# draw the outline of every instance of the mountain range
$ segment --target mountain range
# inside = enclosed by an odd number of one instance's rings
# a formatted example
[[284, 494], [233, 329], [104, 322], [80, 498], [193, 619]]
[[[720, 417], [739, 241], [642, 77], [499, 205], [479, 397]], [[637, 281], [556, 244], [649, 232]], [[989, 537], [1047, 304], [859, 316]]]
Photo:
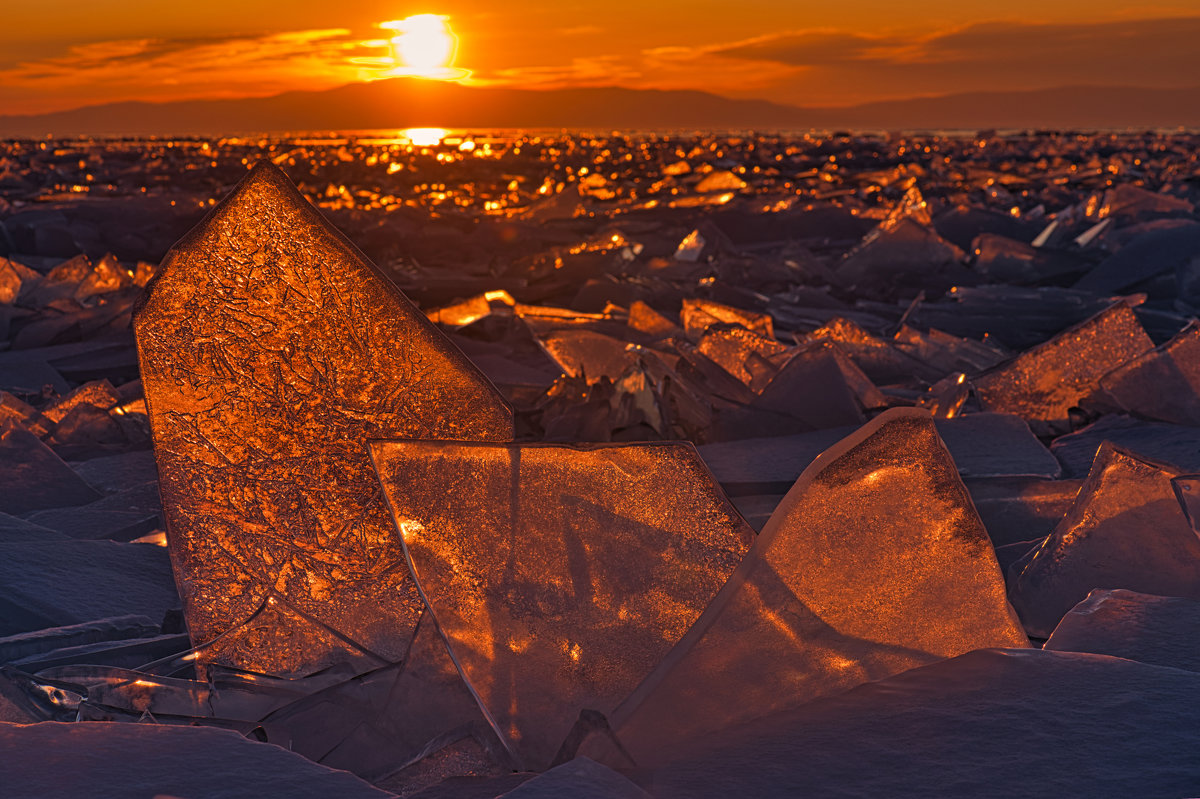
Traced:
[[596, 87], [543, 90], [467, 86], [451, 83], [399, 78], [368, 83], [355, 83], [324, 91], [295, 91], [259, 98], [110, 103], [39, 115], [0, 115], [0, 137], [27, 137], [85, 135], [226, 135], [294, 131], [397, 129], [413, 127], [620, 130], [995, 129], [1079, 129], [1200, 127], [1200, 86], [1180, 89], [1084, 86], [1025, 91], [979, 92], [883, 101], [844, 107], [805, 107], [748, 99], [731, 99], [700, 91]]

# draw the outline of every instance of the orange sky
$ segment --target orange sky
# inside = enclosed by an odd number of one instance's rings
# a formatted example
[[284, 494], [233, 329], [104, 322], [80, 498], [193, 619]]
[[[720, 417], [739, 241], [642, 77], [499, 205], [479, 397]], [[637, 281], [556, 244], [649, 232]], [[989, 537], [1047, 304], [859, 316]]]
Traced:
[[267, 95], [294, 89], [317, 89], [381, 77], [386, 69], [363, 62], [387, 52], [363, 43], [385, 38], [377, 23], [420, 13], [446, 14], [460, 39], [457, 66], [472, 70], [471, 82], [536, 88], [575, 85], [702, 89], [733, 97], [756, 97], [801, 105], [847, 105], [865, 101], [976, 90], [1038, 88], [1081, 84], [1179, 87], [1200, 85], [1200, 16], [1194, 0], [1133, 4], [1108, 0], [1010, 0], [1006, 3], [935, 0], [910, 5], [886, 0], [835, 3], [776, 0], [612, 1], [593, 4], [531, 0], [456, 0], [421, 4], [375, 0], [212, 0], [179, 6], [155, 0], [41, 0], [8, 4], [0, 31], [0, 114], [36, 113], [120, 100], [159, 100]]

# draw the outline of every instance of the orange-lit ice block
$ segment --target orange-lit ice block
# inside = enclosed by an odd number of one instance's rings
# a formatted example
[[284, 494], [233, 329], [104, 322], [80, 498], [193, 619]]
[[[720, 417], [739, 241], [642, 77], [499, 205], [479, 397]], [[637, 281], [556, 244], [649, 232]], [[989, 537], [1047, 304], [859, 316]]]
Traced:
[[364, 656], [378, 665], [404, 656], [421, 608], [380, 495], [363, 440], [389, 436], [507, 440], [512, 436], [512, 413], [493, 386], [369, 261], [301, 196], [282, 172], [264, 162], [255, 167], [223, 202], [169, 252], [134, 320], [140, 363], [154, 439], [173, 564], [193, 642], [204, 645], [225, 634], [202, 658], [269, 673], [305, 672], [350, 655]]
[[555, 756], [582, 709], [610, 712], [657, 664], [699, 616], [740, 561], [754, 535], [715, 484], [692, 445], [684, 443], [574, 446], [387, 441], [372, 443], [373, 456], [416, 578], [467, 681], [525, 768], [545, 768]]
[[1123, 303], [1118, 303], [1089, 319], [974, 379], [973, 383], [981, 404], [985, 410], [1017, 414], [1029, 421], [1036, 432], [1043, 431], [1051, 425], [1067, 423], [1069, 409], [1096, 392], [1101, 378], [1108, 372], [1153, 347], [1153, 343], [1130, 308]]
[[741, 566], [684, 639], [612, 717], [617, 734], [639, 765], [652, 764], [680, 742], [865, 682], [977, 648], [1029, 645], [1005, 594], [1003, 579], [987, 535], [929, 414], [913, 408], [887, 411], [817, 458], [803, 473], [764, 528]]
[[1013, 601], [1031, 635], [1048, 637], [1062, 618], [1094, 589], [1126, 589], [1151, 594], [1200, 598], [1200, 542], [1184, 514], [1171, 479], [1185, 480], [1171, 467], [1142, 458], [1107, 441], [1100, 446], [1091, 469], [1072, 507], [1045, 540], [1009, 568]]

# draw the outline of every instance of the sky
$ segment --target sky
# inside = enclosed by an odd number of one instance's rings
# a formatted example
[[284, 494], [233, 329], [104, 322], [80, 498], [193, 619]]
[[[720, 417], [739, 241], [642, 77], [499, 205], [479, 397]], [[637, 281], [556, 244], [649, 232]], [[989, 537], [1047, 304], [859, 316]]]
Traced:
[[455, 66], [470, 72], [464, 83], [532, 88], [614, 85], [636, 88], [701, 89], [729, 97], [759, 98], [802, 106], [843, 106], [879, 100], [990, 90], [1015, 90], [1087, 85], [1169, 88], [1200, 86], [1200, 9], [1194, 0], [1136, 3], [1113, 0], [1009, 0], [1005, 3], [937, 0], [908, 4], [887, 0], [736, 0], [607, 0], [603, 3], [549, 2], [545, 0], [452, 0], [409, 3], [392, 0], [213, 0], [184, 4], [147, 0], [40, 0], [5, 3], [0, 31], [0, 114], [33, 114], [110, 102], [266, 96], [290, 90], [314, 90], [385, 77], [395, 68], [380, 23], [420, 14], [442, 14], [459, 39]]

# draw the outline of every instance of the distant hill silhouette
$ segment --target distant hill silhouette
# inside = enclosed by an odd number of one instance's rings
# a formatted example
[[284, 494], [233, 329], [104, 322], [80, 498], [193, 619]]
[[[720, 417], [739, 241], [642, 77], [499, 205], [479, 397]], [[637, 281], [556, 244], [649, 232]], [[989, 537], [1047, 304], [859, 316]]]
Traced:
[[776, 130], [792, 129], [865, 128], [908, 129], [1200, 127], [1200, 87], [1181, 89], [1145, 89], [1133, 87], [1072, 87], [1020, 92], [983, 92], [877, 102], [841, 108], [799, 107], [758, 100], [734, 100], [699, 91], [647, 90], [605, 87], [540, 90], [471, 87], [455, 84], [401, 78], [311, 92], [297, 91], [261, 98], [185, 101], [159, 103], [129, 102], [100, 105], [41, 115], [0, 117], [0, 137], [91, 135], [224, 135], [264, 132], [403, 128], [420, 126], [481, 129], [504, 128]]

